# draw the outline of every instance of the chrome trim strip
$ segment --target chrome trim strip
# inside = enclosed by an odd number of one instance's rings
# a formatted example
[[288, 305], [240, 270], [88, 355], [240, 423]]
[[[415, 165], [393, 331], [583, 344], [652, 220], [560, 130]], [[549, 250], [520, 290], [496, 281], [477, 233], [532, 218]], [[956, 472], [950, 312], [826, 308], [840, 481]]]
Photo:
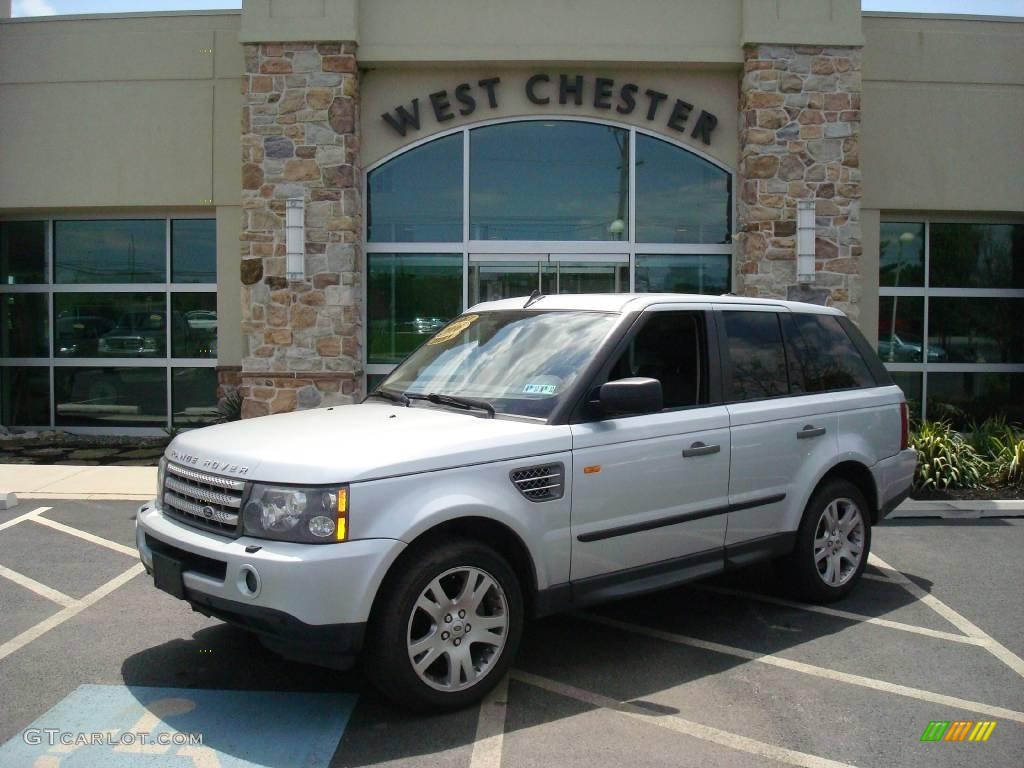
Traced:
[[217, 475], [209, 474], [181, 466], [168, 461], [167, 471], [191, 481], [237, 491], [241, 492], [244, 488], [244, 481]]

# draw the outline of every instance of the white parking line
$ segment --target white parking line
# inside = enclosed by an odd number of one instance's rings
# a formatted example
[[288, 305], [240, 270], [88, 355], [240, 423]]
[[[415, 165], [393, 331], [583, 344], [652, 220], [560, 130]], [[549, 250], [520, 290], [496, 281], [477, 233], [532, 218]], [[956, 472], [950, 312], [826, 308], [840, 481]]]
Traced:
[[515, 670], [511, 675], [518, 681], [609, 711], [698, 739], [757, 756], [804, 768], [852, 768], [848, 764], [770, 744], [684, 719], [675, 715], [657, 715], [635, 704], [623, 702], [550, 679]]
[[9, 528], [26, 520], [31, 519], [52, 508], [50, 507], [41, 507], [22, 514], [0, 524], [0, 531]]
[[721, 594], [730, 595], [819, 614], [870, 624], [958, 643], [983, 647], [988, 645], [988, 640], [984, 638], [964, 635], [932, 629], [890, 620], [817, 605], [807, 604], [758, 593], [731, 588], [707, 585], [693, 585], [695, 589]]
[[4, 643], [0, 647], [0, 661], [49, 631], [75, 616], [124, 584], [144, 570], [142, 563], [137, 563], [126, 571], [97, 588], [78, 601]]
[[504, 730], [508, 699], [508, 678], [506, 675], [481, 703], [472, 755], [469, 768], [500, 768], [502, 754]]
[[34, 522], [71, 535], [117, 552], [134, 557], [138, 557], [138, 551], [133, 547], [126, 546], [53, 520], [39, 516], [29, 518]]
[[30, 590], [40, 596], [65, 607], [77, 604], [77, 600], [55, 589], [49, 587], [27, 576], [0, 565], [0, 576]]
[[949, 606], [911, 580], [906, 576], [873, 553], [869, 555], [869, 563], [882, 570], [891, 581], [900, 585], [914, 596], [967, 635], [984, 640], [984, 647], [998, 659], [1007, 665], [1019, 675], [1024, 677], [1024, 660], [1015, 654]]
[[672, 643], [702, 649], [817, 677], [858, 686], [887, 693], [1014, 721], [1024, 724], [1024, 713], [1004, 708], [867, 677], [839, 671], [769, 654], [761, 654], [744, 649], [730, 646], [589, 614], [573, 614], [585, 620]]

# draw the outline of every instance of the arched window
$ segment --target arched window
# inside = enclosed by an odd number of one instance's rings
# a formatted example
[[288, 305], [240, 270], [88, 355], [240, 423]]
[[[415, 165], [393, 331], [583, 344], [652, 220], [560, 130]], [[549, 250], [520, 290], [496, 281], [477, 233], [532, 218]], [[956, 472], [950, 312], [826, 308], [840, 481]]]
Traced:
[[367, 369], [371, 376], [388, 372], [442, 323], [476, 301], [523, 294], [537, 287], [544, 293], [658, 291], [719, 294], [731, 286], [732, 173], [697, 153], [635, 128], [584, 120], [543, 118], [466, 127], [422, 143], [382, 161], [367, 173], [366, 243], [367, 259]]

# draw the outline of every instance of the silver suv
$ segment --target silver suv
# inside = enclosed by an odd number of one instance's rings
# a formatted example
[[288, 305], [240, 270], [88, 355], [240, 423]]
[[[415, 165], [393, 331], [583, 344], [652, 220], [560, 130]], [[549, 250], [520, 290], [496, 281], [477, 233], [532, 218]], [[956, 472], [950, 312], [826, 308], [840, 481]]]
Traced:
[[905, 399], [863, 337], [842, 313], [826, 307], [730, 297], [643, 294], [536, 297], [479, 304], [432, 335], [360, 405], [311, 410], [210, 427], [177, 436], [161, 462], [159, 496], [139, 509], [136, 538], [142, 560], [160, 589], [189, 602], [198, 611], [250, 629], [280, 654], [309, 663], [344, 668], [359, 654], [379, 689], [405, 705], [425, 710], [455, 709], [482, 697], [512, 665], [526, 618], [656, 590], [763, 559], [776, 560], [793, 592], [810, 601], [836, 601], [854, 588], [867, 562], [872, 530], [909, 492], [916, 456], [908, 449]]

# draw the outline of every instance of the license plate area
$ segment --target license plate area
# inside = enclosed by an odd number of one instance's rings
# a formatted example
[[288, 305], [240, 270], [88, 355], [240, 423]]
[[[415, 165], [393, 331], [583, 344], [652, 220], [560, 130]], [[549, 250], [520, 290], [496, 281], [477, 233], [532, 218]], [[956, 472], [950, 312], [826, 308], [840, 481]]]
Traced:
[[182, 562], [157, 551], [152, 551], [154, 584], [157, 588], [170, 594], [180, 599], [185, 599], [185, 594], [182, 573]]

